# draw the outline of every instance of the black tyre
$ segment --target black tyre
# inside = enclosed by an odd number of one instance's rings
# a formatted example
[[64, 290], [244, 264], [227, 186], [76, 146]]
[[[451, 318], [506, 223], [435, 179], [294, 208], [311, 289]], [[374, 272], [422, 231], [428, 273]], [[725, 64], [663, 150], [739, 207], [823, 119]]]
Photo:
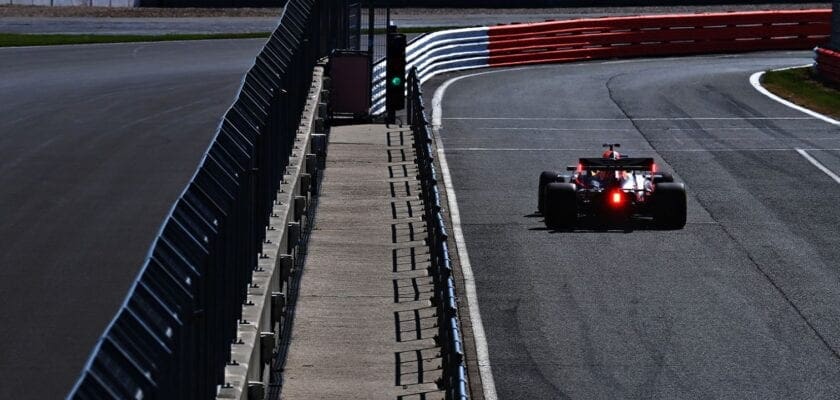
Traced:
[[544, 208], [545, 188], [547, 184], [554, 182], [566, 182], [565, 177], [556, 171], [543, 171], [540, 176], [539, 180], [538, 193], [538, 213], [544, 213]]
[[681, 229], [686, 225], [687, 205], [685, 186], [681, 183], [665, 182], [656, 185], [654, 196], [654, 219], [657, 226], [664, 229]]
[[546, 184], [545, 193], [544, 213], [546, 226], [553, 229], [561, 229], [573, 227], [577, 221], [577, 203], [575, 190], [575, 186], [570, 183], [554, 183]]
[[655, 174], [653, 180], [654, 184], [667, 183], [675, 182], [673, 177], [670, 173], [666, 172], [662, 172], [660, 173]]

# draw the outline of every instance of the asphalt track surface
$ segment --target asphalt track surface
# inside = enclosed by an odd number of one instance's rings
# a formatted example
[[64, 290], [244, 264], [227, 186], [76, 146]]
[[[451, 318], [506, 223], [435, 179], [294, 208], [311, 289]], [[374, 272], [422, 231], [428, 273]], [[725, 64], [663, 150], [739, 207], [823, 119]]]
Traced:
[[265, 41], [258, 39], [0, 49], [0, 302], [0, 374], [6, 383], [0, 386], [1, 398], [63, 399], [75, 382], [94, 345], [124, 299], [166, 214], [191, 177], [221, 117], [232, 101], [242, 78]]
[[[840, 185], [793, 150], [801, 147], [835, 173], [840, 172], [840, 127], [806, 116], [759, 94], [747, 81], [752, 73], [770, 68], [810, 63], [811, 52], [778, 53], [594, 62], [498, 71], [453, 82], [443, 100], [442, 138], [458, 200], [466, 243], [472, 264], [496, 387], [500, 399], [620, 399], [624, 398], [827, 399], [840, 397], [840, 228]], [[583, 156], [598, 156], [603, 142], [621, 142], [622, 151], [632, 156], [650, 156], [687, 185], [688, 223], [684, 230], [660, 231], [640, 225], [606, 228], [591, 225], [572, 232], [548, 231], [535, 213], [537, 178], [541, 170], [564, 169]], [[425, 88], [428, 97], [450, 75], [432, 80]]]
[[235, 18], [213, 17], [165, 18], [107, 18], [85, 17], [6, 17], [0, 19], [0, 32], [9, 33], [36, 34], [79, 34], [150, 35], [181, 34], [208, 34], [270, 32], [276, 28], [279, 17], [243, 17]]

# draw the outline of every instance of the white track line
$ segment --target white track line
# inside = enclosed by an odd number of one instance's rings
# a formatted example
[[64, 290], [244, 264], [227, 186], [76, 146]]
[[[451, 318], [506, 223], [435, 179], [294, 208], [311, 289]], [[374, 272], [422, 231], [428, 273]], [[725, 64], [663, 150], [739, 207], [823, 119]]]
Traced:
[[524, 121], [719, 121], [742, 120], [809, 120], [812, 118], [806, 117], [675, 117], [671, 118], [667, 117], [653, 117], [621, 118], [573, 118], [551, 117], [450, 117], [448, 118], [441, 118], [447, 120], [501, 120]]
[[[752, 86], [758, 91], [768, 97], [788, 107], [804, 113], [833, 125], [840, 126], [840, 121], [834, 119], [827, 116], [797, 105], [770, 92], [761, 85], [760, 81], [765, 72], [763, 71], [752, 74], [749, 79]], [[788, 69], [806, 67], [811, 65], [802, 65], [804, 66], [799, 66], [777, 69], [772, 71], [779, 71]]]
[[[478, 365], [485, 400], [498, 400], [489, 357], [487, 342], [478, 303], [474, 277], [465, 243], [456, 196], [439, 131], [442, 125], [442, 100], [448, 87], [461, 79], [495, 73], [507, 72], [534, 67], [524, 67], [489, 71], [455, 77], [444, 82], [435, 92], [432, 102], [432, 121], [434, 137], [437, 145], [437, 151], [446, 190], [456, 244], [464, 279], [475, 341]], [[835, 125], [840, 125], [840, 122], [809, 110], [804, 109], [767, 92], [758, 82], [763, 72], [752, 75], [750, 81], [758, 91], [784, 104]], [[623, 121], [627, 118], [512, 118], [454, 117], [446, 120], [544, 120], [571, 121], [575, 120], [586, 121]], [[733, 119], [742, 120], [746, 119], [757, 120], [804, 120], [809, 118], [799, 117], [765, 118], [636, 118], [641, 121], [674, 120], [726, 120]], [[836, 177], [832, 172], [817, 162], [818, 168]], [[806, 159], [813, 160], [804, 150], [797, 149]], [[534, 151], [543, 149], [528, 149]], [[840, 184], [840, 177], [836, 179]]]
[[808, 161], [819, 169], [826, 174], [836, 182], [840, 185], [840, 177], [817, 160], [809, 154], [803, 149], [797, 147], [796, 151], [803, 157]]
[[442, 111], [442, 100], [446, 90], [452, 83], [464, 78], [496, 72], [490, 71], [456, 77], [448, 80], [437, 89], [433, 98], [433, 130], [437, 147], [437, 151], [446, 190], [454, 234], [461, 268], [463, 273], [466, 295], [469, 304], [469, 308], [475, 342], [478, 367], [485, 400], [497, 400], [497, 395], [489, 357], [488, 346], [479, 308], [474, 277], [465, 243], [456, 196], [445, 154], [444, 147], [439, 134]]
[[[770, 92], [761, 85], [760, 81], [765, 72], [761, 71], [751, 75], [749, 79], [752, 86], [758, 91], [768, 97], [788, 107], [804, 113], [833, 125], [840, 126], [840, 121], [834, 119], [827, 116], [797, 105]], [[832, 178], [835, 182], [840, 183], [840, 177], [817, 160], [801, 148], [794, 149], [803, 157], [813, 165]], [[807, 65], [784, 68], [773, 70], [777, 71], [795, 68], [809, 67], [811, 64]]]
[[[637, 132], [637, 128], [562, 128], [540, 127], [479, 127], [475, 130], [488, 131], [549, 131], [590, 132]], [[703, 128], [688, 128], [662, 127], [660, 128], [645, 128], [646, 131], [688, 132], [701, 131], [763, 131], [767, 128], [753, 127], [725, 127]], [[797, 131], [821, 131], [832, 130], [835, 128], [829, 128], [797, 128]], [[803, 120], [810, 120], [813, 118], [800, 118]], [[836, 141], [836, 137], [831, 139]]]
[[[807, 148], [803, 149], [797, 148], [743, 148], [741, 149], [735, 148], [733, 149], [657, 149], [657, 152], [743, 152], [765, 152], [769, 151], [778, 152], [786, 152], [803, 150], [814, 151], [840, 151], [840, 148]], [[468, 147], [464, 148], [449, 148], [448, 151], [453, 152], [540, 152], [538, 151], [547, 152], [572, 151], [580, 152], [581, 151], [591, 151], [591, 148], [496, 148], [474, 147]], [[631, 150], [630, 153], [635, 154], [637, 152]], [[646, 152], [650, 150], [637, 150]]]

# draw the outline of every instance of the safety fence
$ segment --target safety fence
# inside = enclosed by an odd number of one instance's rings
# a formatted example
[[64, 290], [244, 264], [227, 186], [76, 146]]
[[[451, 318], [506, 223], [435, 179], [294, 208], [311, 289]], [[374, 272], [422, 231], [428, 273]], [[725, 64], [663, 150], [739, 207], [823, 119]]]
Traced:
[[840, 52], [818, 47], [815, 50], [815, 65], [818, 75], [823, 79], [835, 85], [840, 85]]
[[[831, 30], [831, 9], [684, 14], [584, 19], [449, 30], [432, 33], [412, 42], [406, 49], [408, 69], [416, 66], [421, 84], [439, 73], [483, 67], [499, 67], [546, 63], [555, 63], [615, 58], [743, 52], [766, 50], [784, 50], [809, 49], [827, 43]], [[385, 60], [375, 65], [372, 114], [384, 113], [384, 86]]]
[[[295, 142], [304, 108], [310, 95], [313, 70], [317, 59], [329, 53], [333, 47], [348, 45], [347, 24], [334, 24], [336, 20], [348, 21], [346, 1], [289, 0], [278, 25], [243, 79], [235, 100], [224, 116], [209, 147], [192, 178], [166, 217], [126, 299], [96, 345], [69, 397], [75, 399], [203, 399], [215, 397], [220, 387], [226, 387], [225, 368], [237, 362], [231, 356], [231, 344], [242, 343], [237, 331], [243, 322], [243, 312], [263, 248], [275, 198], [296, 146]], [[289, 231], [289, 251], [293, 252], [298, 236]]]
[[424, 217], [427, 227], [427, 241], [430, 251], [430, 270], [434, 283], [434, 292], [433, 301], [436, 308], [438, 332], [437, 341], [440, 346], [443, 369], [442, 386], [446, 394], [446, 399], [461, 399], [465, 400], [469, 398], [464, 352], [463, 339], [460, 328], [457, 300], [448, 245], [448, 237], [439, 188], [437, 184], [438, 177], [434, 163], [433, 141], [431, 126], [426, 118], [417, 70], [416, 67], [409, 72], [408, 82], [408, 121], [412, 129], [419, 176], [421, 184], [424, 209]]

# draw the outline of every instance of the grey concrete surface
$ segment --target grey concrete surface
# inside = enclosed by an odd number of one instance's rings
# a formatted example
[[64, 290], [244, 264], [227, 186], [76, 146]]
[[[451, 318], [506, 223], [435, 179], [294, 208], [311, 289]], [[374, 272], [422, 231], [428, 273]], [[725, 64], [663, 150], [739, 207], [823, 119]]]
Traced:
[[0, 300], [0, 337], [7, 338], [0, 345], [0, 374], [10, 383], [0, 386], [0, 398], [63, 398], [75, 382], [94, 345], [123, 300], [166, 213], [185, 186], [212, 137], [221, 115], [231, 104], [240, 81], [262, 44], [263, 40], [209, 41], [0, 49]]
[[387, 129], [381, 125], [332, 127], [328, 155], [315, 219], [300, 280], [299, 297], [293, 307], [291, 339], [284, 368], [281, 397], [286, 399], [404, 399], [443, 398], [433, 382], [440, 377], [439, 349], [432, 338], [436, 333], [434, 308], [430, 303], [432, 283], [427, 273], [428, 249], [424, 242], [425, 225], [421, 218], [422, 207], [413, 156], [411, 133], [405, 129]]
[[[840, 397], [840, 291], [838, 211], [840, 187], [792, 149], [808, 148], [836, 173], [840, 160], [840, 128], [798, 113], [757, 93], [747, 82], [751, 72], [810, 62], [811, 54], [807, 52], [580, 63], [501, 71], [457, 81], [444, 97], [442, 137], [457, 196], [489, 346], [490, 361], [500, 399], [586, 398], [591, 399], [649, 398], [828, 399]], [[643, 225], [616, 227], [585, 226], [573, 232], [548, 231], [535, 213], [537, 177], [541, 170], [562, 169], [582, 156], [597, 156], [604, 142], [622, 142], [622, 152], [634, 156], [650, 156], [688, 186], [689, 224], [679, 231], [650, 230]], [[447, 76], [435, 78], [423, 89], [428, 97]]]
[[177, 34], [243, 33], [262, 32], [272, 32], [276, 26], [280, 15], [276, 17], [249, 17], [231, 18], [209, 17], [175, 18], [106, 18], [84, 17], [57, 17], [53, 18], [33, 17], [8, 17], [0, 18], [0, 32], [7, 33], [46, 34], [125, 34], [148, 35]]

